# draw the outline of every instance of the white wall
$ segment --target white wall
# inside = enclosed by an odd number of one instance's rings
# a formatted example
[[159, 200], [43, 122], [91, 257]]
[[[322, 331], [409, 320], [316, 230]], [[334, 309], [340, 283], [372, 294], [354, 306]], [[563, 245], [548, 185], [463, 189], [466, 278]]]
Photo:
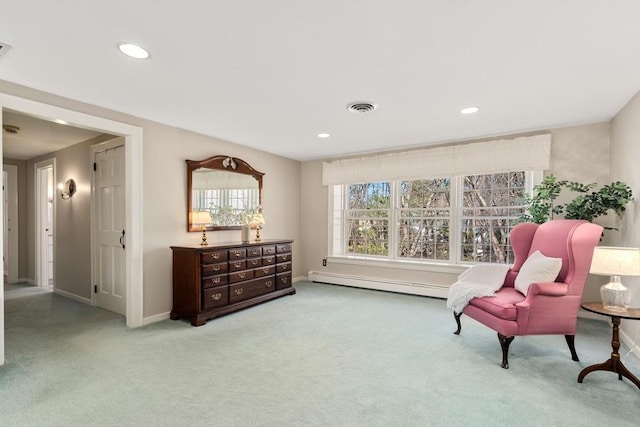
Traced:
[[[350, 275], [350, 280], [361, 278], [398, 283], [396, 290], [403, 291], [411, 291], [422, 295], [446, 296], [446, 290], [456, 279], [461, 269], [454, 269], [433, 271], [423, 267], [411, 269], [387, 267], [367, 266], [329, 261], [326, 267], [322, 267], [322, 259], [328, 254], [328, 201], [327, 188], [321, 184], [322, 161], [308, 161], [301, 164], [301, 214], [307, 224], [313, 224], [313, 227], [306, 227], [302, 236], [304, 257], [302, 268], [306, 271], [316, 271], [322, 274], [337, 275], [339, 281]], [[609, 183], [609, 123], [597, 123], [588, 125], [549, 130], [552, 135], [551, 164], [547, 174], [552, 173], [560, 179], [575, 180], [587, 183], [596, 182], [601, 185]], [[585, 290], [585, 299], [599, 298], [598, 285], [590, 279]], [[507, 135], [495, 139], [508, 139]]]
[[[158, 123], [39, 91], [0, 80], [0, 92], [140, 127], [143, 131], [143, 214], [144, 318], [169, 313], [172, 304], [171, 283], [172, 278], [171, 245], [198, 245], [200, 234], [186, 232], [186, 208], [187, 202], [186, 159], [201, 159], [215, 155], [228, 155], [241, 158], [258, 170], [264, 172], [263, 207], [267, 222], [262, 233], [263, 239], [280, 238], [294, 239], [293, 277], [304, 275], [301, 265], [301, 246], [299, 234], [300, 163], [294, 160], [284, 158], [214, 138], [204, 136]], [[209, 242], [239, 242], [239, 231], [208, 232]]]
[[[636, 198], [634, 202], [628, 207], [620, 226], [620, 232], [614, 235], [611, 240], [612, 245], [619, 246], [640, 247], [640, 169], [639, 165], [640, 159], [640, 91], [621, 110], [611, 121], [611, 179], [628, 183], [631, 187]], [[635, 338], [640, 334], [640, 322], [623, 320], [621, 324], [623, 336], [629, 344], [633, 343]], [[622, 282], [632, 290], [631, 306], [640, 307], [640, 277], [624, 277]], [[640, 355], [640, 345], [635, 349]], [[608, 281], [603, 277], [602, 282]]]

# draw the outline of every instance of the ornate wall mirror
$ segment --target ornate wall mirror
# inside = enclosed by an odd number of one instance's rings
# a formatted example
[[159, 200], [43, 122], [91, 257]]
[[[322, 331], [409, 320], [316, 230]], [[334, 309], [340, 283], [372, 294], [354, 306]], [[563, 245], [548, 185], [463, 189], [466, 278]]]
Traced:
[[[262, 201], [261, 194], [263, 173], [256, 170], [243, 160], [227, 156], [215, 156], [201, 161], [187, 160], [188, 198], [187, 212], [188, 224], [188, 231], [202, 231], [203, 227], [207, 230], [238, 229], [246, 222], [248, 218], [258, 211]], [[194, 212], [207, 212], [211, 219], [204, 223], [199, 222], [202, 214], [194, 215]]]

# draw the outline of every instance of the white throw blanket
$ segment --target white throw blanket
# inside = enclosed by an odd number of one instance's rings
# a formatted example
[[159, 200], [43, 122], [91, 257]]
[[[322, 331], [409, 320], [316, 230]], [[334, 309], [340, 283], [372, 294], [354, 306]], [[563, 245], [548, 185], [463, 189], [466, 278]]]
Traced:
[[476, 297], [495, 296], [495, 292], [502, 287], [507, 273], [510, 266], [503, 264], [479, 264], [471, 267], [459, 275], [458, 280], [449, 288], [447, 302], [447, 307], [452, 309], [459, 314], [464, 309], [471, 299]]

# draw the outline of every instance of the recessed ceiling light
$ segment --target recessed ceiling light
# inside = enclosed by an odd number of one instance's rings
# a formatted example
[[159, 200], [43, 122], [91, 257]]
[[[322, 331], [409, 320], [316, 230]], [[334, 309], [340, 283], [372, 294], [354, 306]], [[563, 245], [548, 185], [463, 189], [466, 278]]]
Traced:
[[320, 138], [329, 138], [330, 136], [330, 134], [328, 133], [321, 133], [317, 134], [317, 137]]
[[138, 59], [146, 59], [150, 56], [147, 50], [137, 45], [129, 43], [121, 43], [117, 45], [121, 52], [126, 55]]
[[479, 111], [479, 107], [473, 106], [469, 106], [471, 107], [466, 107], [460, 110], [460, 113], [463, 114], [473, 114]]

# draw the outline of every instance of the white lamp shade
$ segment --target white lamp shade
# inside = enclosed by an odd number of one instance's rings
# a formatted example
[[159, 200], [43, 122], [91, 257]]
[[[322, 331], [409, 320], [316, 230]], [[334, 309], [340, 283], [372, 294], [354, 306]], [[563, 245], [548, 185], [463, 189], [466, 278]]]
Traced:
[[206, 211], [193, 211], [192, 214], [192, 224], [197, 225], [204, 225], [211, 224], [212, 222], [212, 218], [210, 213]]
[[252, 225], [261, 226], [265, 224], [265, 222], [264, 215], [261, 213], [258, 213], [254, 214], [250, 221], [251, 226]]
[[597, 246], [594, 250], [590, 269], [590, 273], [599, 275], [618, 276], [636, 276], [640, 275], [640, 249], [627, 247], [615, 247]]

